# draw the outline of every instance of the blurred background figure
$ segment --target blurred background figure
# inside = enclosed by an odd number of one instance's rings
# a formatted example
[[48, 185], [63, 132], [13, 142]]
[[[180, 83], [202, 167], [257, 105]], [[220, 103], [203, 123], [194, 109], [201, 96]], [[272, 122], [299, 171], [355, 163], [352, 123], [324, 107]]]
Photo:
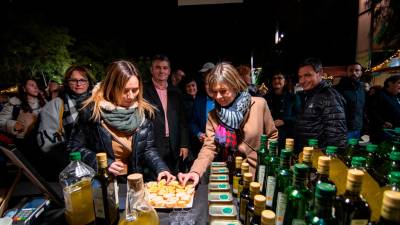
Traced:
[[176, 87], [178, 87], [180, 83], [185, 76], [185, 73], [181, 70], [179, 69], [175, 71], [171, 74], [171, 84]]
[[63, 85], [62, 87], [63, 82], [61, 78], [57, 76], [52, 76], [49, 81], [48, 85], [46, 89], [46, 94], [48, 102], [49, 101], [59, 96], [60, 91], [61, 92]]
[[252, 84], [251, 77], [251, 68], [248, 66], [244, 65], [240, 65], [236, 68], [240, 76], [245, 82], [248, 88], [248, 90], [251, 96], [258, 96], [258, 92], [257, 87], [256, 85]]
[[215, 67], [215, 64], [211, 62], [206, 62], [202, 67], [198, 72], [199, 72], [199, 76], [196, 77], [196, 82], [198, 86], [198, 91], [203, 94], [206, 94], [206, 91], [204, 87], [205, 79], [206, 75]]
[[186, 112], [187, 120], [189, 120], [192, 115], [192, 113], [194, 101], [198, 93], [198, 89], [197, 84], [194, 78], [195, 77], [187, 76], [182, 79], [180, 87], [181, 86], [183, 90], [183, 97], [185, 110]]
[[299, 97], [295, 94], [291, 93], [288, 89], [286, 76], [280, 72], [276, 72], [272, 77], [271, 83], [272, 85], [272, 90], [267, 94], [266, 99], [271, 112], [274, 123], [279, 132], [279, 149], [285, 149], [285, 138], [294, 138], [294, 126], [296, 121], [296, 117], [300, 109], [300, 101]]

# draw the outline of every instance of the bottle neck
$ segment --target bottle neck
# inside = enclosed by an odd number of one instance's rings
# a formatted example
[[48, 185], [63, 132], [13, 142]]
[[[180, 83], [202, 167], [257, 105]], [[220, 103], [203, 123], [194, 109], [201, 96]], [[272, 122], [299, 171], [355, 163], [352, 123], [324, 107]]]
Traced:
[[298, 176], [300, 175], [295, 175], [293, 179], [293, 186], [297, 188], [295, 189], [301, 189], [305, 188], [308, 182], [307, 176], [302, 175]]
[[347, 179], [346, 186], [346, 192], [348, 195], [357, 196], [360, 194], [361, 190], [362, 183], [360, 182], [356, 182], [348, 180]]
[[272, 157], [276, 157], [277, 153], [277, 148], [275, 147], [273, 147], [269, 149], [269, 156]]
[[253, 202], [254, 198], [255, 195], [259, 194], [259, 189], [256, 191], [254, 191], [250, 190], [250, 198], [252, 201], [250, 202]]
[[286, 169], [290, 168], [290, 158], [284, 158], [286, 159], [281, 158], [280, 163], [280, 167], [284, 169]]
[[243, 184], [243, 190], [249, 190], [249, 187], [250, 181], [245, 181], [244, 179]]
[[332, 217], [332, 202], [334, 202], [330, 199], [322, 198], [316, 198], [314, 211], [315, 215], [319, 217], [320, 218], [325, 218], [327, 219]]
[[259, 218], [261, 215], [261, 213], [264, 209], [265, 211], [265, 204], [261, 204], [263, 205], [254, 205], [254, 215], [258, 216]]

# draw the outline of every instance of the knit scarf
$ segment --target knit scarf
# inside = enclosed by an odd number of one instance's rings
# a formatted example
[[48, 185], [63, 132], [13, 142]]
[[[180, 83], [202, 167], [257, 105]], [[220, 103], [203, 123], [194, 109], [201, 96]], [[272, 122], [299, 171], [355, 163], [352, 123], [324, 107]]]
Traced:
[[237, 133], [244, 119], [245, 114], [247, 113], [250, 107], [251, 101], [251, 95], [246, 91], [241, 92], [229, 106], [223, 107], [216, 103], [216, 112], [220, 123], [219, 124], [216, 132], [215, 139], [218, 145], [222, 147], [226, 150], [229, 149], [235, 151], [237, 150], [237, 144], [238, 146], [237, 137]]
[[128, 134], [132, 134], [140, 125], [142, 121], [137, 105], [132, 106], [128, 108], [121, 107], [117, 106], [110, 102], [104, 100], [100, 102], [101, 112], [101, 116], [105, 123], [109, 126], [123, 133]]

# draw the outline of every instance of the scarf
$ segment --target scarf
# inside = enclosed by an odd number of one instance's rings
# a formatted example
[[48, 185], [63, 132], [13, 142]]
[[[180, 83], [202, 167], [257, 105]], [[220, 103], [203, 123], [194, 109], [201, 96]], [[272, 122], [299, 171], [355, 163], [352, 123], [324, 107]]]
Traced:
[[242, 124], [245, 115], [248, 111], [250, 107], [251, 103], [251, 97], [248, 91], [244, 91], [240, 93], [230, 105], [226, 107], [222, 107], [218, 104], [216, 104], [216, 110], [217, 116], [220, 122], [216, 131], [215, 138], [217, 145], [221, 146], [225, 150], [230, 149], [236, 152], [238, 143], [237, 140], [237, 132]]
[[139, 111], [136, 105], [129, 107], [130, 108], [119, 107], [110, 102], [104, 100], [100, 102], [101, 112], [101, 116], [105, 123], [112, 128], [117, 130], [126, 134], [131, 134], [141, 125], [142, 119], [140, 115], [139, 116]]
[[81, 103], [85, 100], [91, 95], [91, 94], [90, 90], [85, 93], [78, 95], [72, 92], [67, 90], [64, 95], [63, 99], [64, 103], [63, 124], [63, 126], [74, 124], [77, 119], [80, 107], [81, 107]]

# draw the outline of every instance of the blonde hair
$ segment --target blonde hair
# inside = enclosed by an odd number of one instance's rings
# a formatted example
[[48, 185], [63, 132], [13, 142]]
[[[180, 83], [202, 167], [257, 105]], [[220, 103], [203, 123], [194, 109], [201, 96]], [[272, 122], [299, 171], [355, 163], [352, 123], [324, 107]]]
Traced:
[[123, 60], [113, 62], [108, 66], [106, 76], [104, 80], [100, 83], [99, 87], [94, 89], [92, 96], [85, 101], [82, 108], [84, 108], [94, 103], [93, 113], [91, 119], [99, 121], [101, 117], [101, 111], [100, 102], [103, 100], [116, 104], [118, 101], [124, 90], [125, 86], [131, 77], [134, 76], [138, 78], [139, 82], [139, 93], [137, 97], [138, 107], [140, 116], [143, 118], [147, 115], [151, 118], [154, 116], [155, 107], [146, 101], [143, 97], [143, 83], [142, 79], [138, 70], [131, 62]]
[[212, 91], [212, 87], [218, 83], [224, 82], [222, 83], [224, 83], [229, 87], [237, 94], [242, 91], [246, 90], [247, 86], [245, 82], [241, 77], [235, 67], [228, 63], [223, 62], [218, 64], [210, 71], [206, 78], [209, 86], [208, 87], [210, 91]]

